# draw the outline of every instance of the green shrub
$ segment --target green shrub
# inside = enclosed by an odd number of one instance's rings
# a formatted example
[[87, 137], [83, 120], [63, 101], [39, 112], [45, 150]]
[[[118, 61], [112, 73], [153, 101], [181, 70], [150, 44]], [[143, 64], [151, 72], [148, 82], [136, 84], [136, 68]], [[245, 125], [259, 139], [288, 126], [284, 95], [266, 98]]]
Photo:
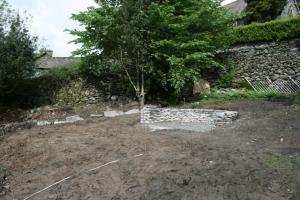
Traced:
[[265, 98], [269, 98], [277, 96], [278, 95], [272, 92], [262, 92], [250, 91], [246, 91], [244, 92], [233, 92], [222, 94], [216, 93], [218, 92], [211, 92], [211, 94], [207, 96], [207, 99], [214, 99], [227, 100], [244, 99], [248, 99]]
[[234, 84], [234, 88], [246, 88], [248, 90], [253, 90], [253, 89], [249, 83], [245, 80], [242, 80]]
[[81, 72], [81, 62], [80, 62], [64, 67], [59, 67], [51, 69], [44, 75], [46, 76], [50, 76], [55, 78], [64, 82], [67, 82], [80, 76]]
[[300, 93], [297, 95], [296, 96], [294, 99], [294, 104], [293, 105], [295, 109], [300, 110]]
[[221, 78], [217, 80], [215, 86], [218, 88], [229, 88], [233, 87], [233, 81], [235, 74], [233, 72], [229, 72], [229, 73], [224, 74]]
[[211, 104], [224, 102], [225, 101], [235, 100], [244, 99], [254, 99], [265, 98], [270, 99], [276, 97], [278, 97], [278, 94], [271, 92], [261, 92], [251, 91], [237, 92], [233, 92], [222, 94], [216, 92], [216, 90], [212, 89], [211, 91], [206, 93], [202, 95], [203, 97], [204, 98], [200, 101], [190, 103], [185, 105], [184, 107], [196, 107], [198, 106]]
[[250, 43], [270, 41], [276, 41], [295, 38], [300, 37], [300, 17], [296, 17], [291, 19], [283, 20], [275, 20], [270, 22], [262, 23], [254, 23], [249, 25], [243, 26], [234, 27], [229, 29], [224, 33], [221, 34], [222, 39], [225, 40], [228, 45], [234, 45], [246, 43]]

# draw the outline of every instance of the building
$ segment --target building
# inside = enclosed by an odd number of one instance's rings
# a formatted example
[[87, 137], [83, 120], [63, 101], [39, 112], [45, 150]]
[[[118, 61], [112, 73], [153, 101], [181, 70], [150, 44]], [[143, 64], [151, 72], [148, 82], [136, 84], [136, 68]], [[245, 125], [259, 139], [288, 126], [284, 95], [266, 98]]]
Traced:
[[[300, 11], [297, 0], [287, 0], [286, 6], [284, 8], [280, 16], [278, 16], [278, 19], [284, 19], [286, 18], [298, 16], [300, 13]], [[233, 12], [238, 13], [246, 13], [247, 11], [247, 5], [246, 0], [237, 0], [235, 1], [230, 3], [223, 6]], [[237, 25], [241, 25], [247, 23], [247, 19], [245, 18], [238, 20], [234, 23]]]
[[297, 0], [288, 0], [286, 5], [283, 10], [281, 14], [281, 15], [277, 18], [282, 19], [290, 17], [298, 16], [300, 14], [299, 3], [298, 4]]
[[53, 57], [53, 51], [51, 50], [47, 50], [42, 54], [40, 55], [36, 62], [38, 69], [43, 70], [48, 70], [53, 68], [66, 67], [74, 64], [79, 62], [80, 60], [80, 58], [76, 57]]

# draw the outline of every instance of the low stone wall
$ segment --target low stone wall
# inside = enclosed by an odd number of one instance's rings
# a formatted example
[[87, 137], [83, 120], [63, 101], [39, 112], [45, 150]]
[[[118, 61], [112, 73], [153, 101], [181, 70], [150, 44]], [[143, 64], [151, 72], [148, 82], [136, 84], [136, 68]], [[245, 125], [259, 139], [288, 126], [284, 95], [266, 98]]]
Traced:
[[236, 76], [236, 83], [246, 77], [252, 80], [258, 80], [267, 77], [273, 81], [282, 80], [287, 80], [290, 75], [293, 79], [300, 80], [300, 39], [294, 39], [294, 40], [275, 42], [264, 43], [254, 44], [248, 44], [234, 47], [230, 49], [225, 53], [220, 54], [225, 60], [229, 60], [233, 61], [234, 65], [234, 72]]
[[116, 101], [129, 98], [131, 96], [130, 91], [122, 82], [114, 80], [108, 79], [104, 79], [97, 81], [90, 82], [81, 78], [79, 78], [74, 80], [62, 87], [56, 94], [54, 100], [55, 104], [64, 105], [71, 105], [71, 106], [79, 104], [95, 104], [107, 101]]
[[142, 109], [141, 114], [141, 123], [147, 123], [145, 124], [164, 122], [172, 122], [176, 121], [183, 122], [205, 122], [224, 123], [231, 122], [237, 118], [238, 116], [238, 112], [232, 111], [217, 110], [205, 109], [186, 109], [164, 108], [159, 108], [155, 106], [146, 106]]

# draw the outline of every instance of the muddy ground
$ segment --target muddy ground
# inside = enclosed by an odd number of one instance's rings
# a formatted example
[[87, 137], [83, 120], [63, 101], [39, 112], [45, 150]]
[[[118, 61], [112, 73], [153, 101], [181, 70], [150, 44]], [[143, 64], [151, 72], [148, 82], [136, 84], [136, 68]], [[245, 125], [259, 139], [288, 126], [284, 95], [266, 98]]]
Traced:
[[[288, 102], [272, 102], [259, 100], [257, 101], [238, 101], [215, 105], [209, 107], [240, 111], [240, 118], [232, 124], [220, 127], [210, 132], [202, 133], [183, 131], [159, 131], [153, 132], [140, 126], [138, 115], [125, 116], [109, 119], [105, 118], [91, 119], [72, 125], [51, 126], [19, 131], [5, 136], [0, 143], [0, 164], [8, 170], [9, 192], [0, 198], [10, 200], [14, 199], [21, 200], [35, 192], [72, 174], [77, 176], [30, 198], [34, 200], [100, 200], [209, 200], [295, 200], [300, 198], [300, 112], [292, 109]], [[117, 159], [123, 159], [119, 162], [105, 166], [91, 173], [79, 173]], [[140, 153], [144, 156], [132, 158]]]

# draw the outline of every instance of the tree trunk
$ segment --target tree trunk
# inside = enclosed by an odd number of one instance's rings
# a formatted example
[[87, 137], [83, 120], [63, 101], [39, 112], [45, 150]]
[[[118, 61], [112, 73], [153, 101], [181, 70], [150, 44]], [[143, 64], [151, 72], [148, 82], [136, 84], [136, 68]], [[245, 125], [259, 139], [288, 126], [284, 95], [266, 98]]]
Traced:
[[140, 101], [140, 105], [141, 109], [144, 107], [145, 103], [145, 97], [144, 82], [144, 68], [142, 65], [141, 70], [141, 84], [140, 89], [141, 87]]

